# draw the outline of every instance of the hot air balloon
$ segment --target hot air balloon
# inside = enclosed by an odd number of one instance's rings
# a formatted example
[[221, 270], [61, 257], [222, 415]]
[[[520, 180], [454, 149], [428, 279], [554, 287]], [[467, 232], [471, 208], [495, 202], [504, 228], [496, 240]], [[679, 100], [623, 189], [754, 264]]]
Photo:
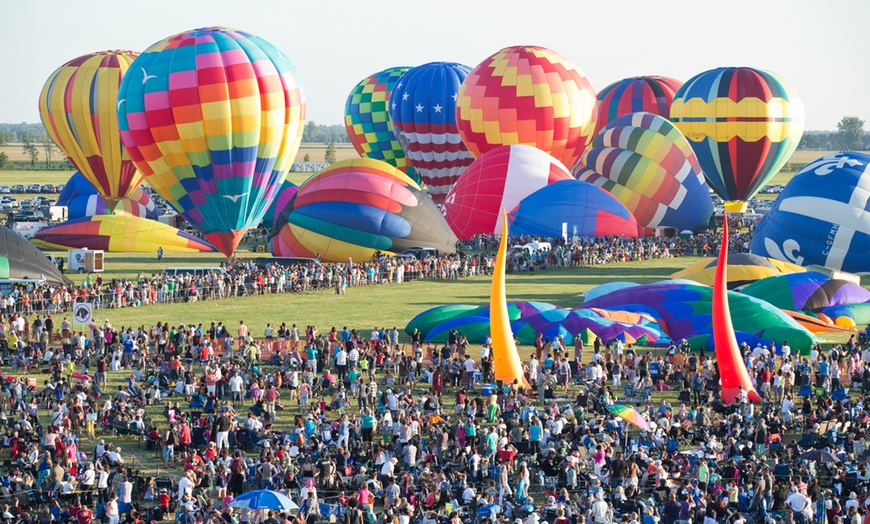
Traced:
[[459, 239], [469, 239], [476, 234], [494, 234], [501, 230], [501, 210], [510, 211], [524, 198], [540, 188], [559, 180], [568, 180], [572, 178], [569, 172], [558, 160], [536, 148], [524, 145], [501, 146], [486, 153], [472, 163], [449, 192], [440, 210]]
[[168, 253], [214, 252], [215, 248], [208, 243], [190, 234], [157, 221], [124, 215], [104, 215], [75, 219], [42, 229], [36, 233], [32, 241], [36, 245], [45, 249], [91, 248], [112, 252], [141, 252], [154, 253], [161, 247]]
[[435, 204], [416, 183], [396, 168], [382, 161], [363, 158], [339, 162], [316, 174], [300, 186], [296, 194], [281, 214], [272, 233], [271, 246], [274, 256], [299, 257], [315, 257], [318, 253], [323, 261], [369, 260], [379, 252], [387, 256], [415, 246], [432, 247], [444, 255], [455, 252], [456, 238], [442, 218]]
[[77, 172], [67, 181], [62, 192], [58, 196], [57, 205], [68, 207], [67, 219], [73, 219], [106, 214], [125, 214], [155, 220], [159, 217], [156, 205], [150, 196], [141, 186], [135, 189], [129, 197], [118, 199], [115, 203], [114, 211], [109, 209], [103, 196], [98, 194], [96, 189], [82, 174]]
[[263, 225], [269, 228], [273, 227], [281, 213], [284, 210], [298, 190], [298, 186], [286, 179], [281, 186], [263, 218]]
[[455, 112], [455, 101], [461, 85], [470, 70], [468, 66], [447, 62], [433, 62], [410, 69], [396, 85], [390, 96], [390, 119], [402, 148], [435, 202], [441, 203], [450, 188], [473, 159], [458, 134]]
[[6, 227], [0, 227], [0, 279], [44, 279], [48, 283], [54, 285], [66, 285], [70, 282], [49, 259], [35, 246], [20, 234]]
[[105, 51], [82, 56], [68, 62], [56, 70], [46, 81], [39, 98], [40, 116], [48, 134], [87, 180], [93, 184], [104, 198], [110, 210], [114, 208], [118, 199], [130, 196], [141, 184], [142, 178], [122, 145], [115, 112], [120, 83], [139, 53], [132, 51]]
[[567, 166], [575, 165], [592, 136], [597, 118], [595, 93], [584, 73], [570, 61], [558, 53], [542, 47], [516, 46], [502, 49], [485, 60], [470, 73], [460, 89], [456, 103], [457, 124], [463, 141], [476, 158], [501, 145], [523, 144], [536, 147], [548, 153]]
[[761, 219], [753, 236], [750, 248], [750, 252], [803, 266], [817, 264], [831, 269], [857, 273], [870, 272], [870, 167], [870, 155], [851, 152], [828, 155], [807, 165], [791, 179], [775, 202], [769, 213]]
[[584, 237], [621, 236], [637, 238], [639, 230], [637, 221], [628, 209], [610, 193], [592, 184], [578, 180], [568, 179], [554, 182], [525, 197], [511, 213], [511, 230], [514, 235], [529, 235], [547, 237], [560, 237], [565, 223], [568, 235]]
[[[734, 289], [758, 281], [765, 280], [769, 277], [790, 274], [799, 272], [804, 273], [805, 269], [794, 264], [748, 253], [731, 253], [728, 259], [728, 279], [727, 288]], [[710, 259], [706, 258], [686, 268], [673, 274], [670, 279], [690, 280], [708, 286], [713, 286], [717, 264], [717, 259]]]
[[391, 92], [404, 74], [412, 68], [408, 67], [392, 67], [369, 76], [358, 83], [351, 92], [346, 100], [344, 123], [351, 142], [359, 155], [386, 162], [398, 168], [419, 183], [419, 178], [406, 157], [401, 145], [394, 132], [389, 113]]
[[151, 46], [131, 66], [133, 72], [122, 83], [118, 98], [118, 116], [122, 139], [132, 159], [152, 187], [224, 254], [231, 256], [247, 229], [258, 225], [284, 179], [298, 149], [304, 125], [305, 108], [303, 92], [293, 65], [281, 51], [260, 37], [229, 28], [213, 27], [192, 30], [170, 37]]
[[639, 76], [620, 80], [609, 85], [600, 91], [597, 96], [598, 106], [596, 128], [596, 134], [611, 121], [621, 116], [638, 112], [644, 112], [656, 114], [666, 119], [670, 118], [670, 110], [675, 94], [682, 85], [681, 81], [672, 78], [659, 76]]
[[687, 140], [668, 120], [657, 115], [642, 112], [624, 115], [608, 123], [594, 139], [573, 171], [578, 179], [592, 183], [607, 190], [619, 199], [632, 213], [643, 228], [673, 227], [680, 231], [706, 227], [713, 213], [713, 204], [699, 164]]
[[683, 85], [674, 97], [670, 118], [690, 141], [709, 184], [726, 202], [726, 212], [743, 212], [747, 203], [788, 161], [800, 141], [804, 128], [804, 107], [798, 95], [790, 85], [773, 73], [746, 67], [723, 67], [698, 74]]

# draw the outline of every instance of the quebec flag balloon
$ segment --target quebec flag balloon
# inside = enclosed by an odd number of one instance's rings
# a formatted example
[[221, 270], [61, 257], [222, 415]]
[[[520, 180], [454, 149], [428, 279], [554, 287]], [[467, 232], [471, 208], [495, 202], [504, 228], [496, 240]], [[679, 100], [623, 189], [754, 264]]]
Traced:
[[751, 244], [751, 252], [803, 266], [817, 264], [831, 269], [855, 273], [870, 273], [870, 171], [870, 155], [849, 152], [827, 155], [809, 164], [792, 178], [778, 198], [771, 210], [759, 223]]

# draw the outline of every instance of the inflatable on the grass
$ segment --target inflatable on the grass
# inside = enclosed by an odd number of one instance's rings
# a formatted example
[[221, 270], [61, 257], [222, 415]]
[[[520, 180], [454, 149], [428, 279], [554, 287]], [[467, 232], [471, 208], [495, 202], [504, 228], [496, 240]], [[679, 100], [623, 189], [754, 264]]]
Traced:
[[136, 188], [131, 192], [129, 197], [121, 197], [114, 200], [114, 211], [110, 210], [105, 198], [99, 194], [95, 186], [79, 172], [75, 172], [67, 182], [58, 197], [56, 205], [68, 207], [68, 220], [107, 214], [130, 215], [148, 219], [157, 220], [159, 214], [156, 205], [150, 196], [141, 186]]
[[[805, 272], [805, 268], [791, 263], [748, 253], [735, 253], [729, 255], [728, 266], [728, 288], [733, 289], [759, 280], [778, 275]], [[713, 285], [717, 263], [717, 258], [712, 258], [699, 261], [685, 269], [671, 275], [671, 279], [685, 279], [709, 286]]]
[[734, 331], [729, 303], [727, 284], [728, 236], [728, 226], [726, 218], [723, 227], [723, 237], [720, 245], [727, 247], [720, 250], [713, 289], [712, 318], [716, 357], [722, 385], [721, 396], [722, 401], [727, 404], [732, 404], [740, 401], [740, 389], [746, 394], [748, 400], [755, 403], [760, 403], [761, 399], [754, 387], [744, 362]]
[[511, 384], [516, 381], [525, 388], [530, 387], [525, 377], [521, 360], [518, 353], [511, 329], [506, 296], [506, 270], [508, 239], [508, 227], [506, 213], [503, 211], [500, 243], [492, 278], [490, 300], [490, 315], [493, 363], [495, 379], [506, 384]]

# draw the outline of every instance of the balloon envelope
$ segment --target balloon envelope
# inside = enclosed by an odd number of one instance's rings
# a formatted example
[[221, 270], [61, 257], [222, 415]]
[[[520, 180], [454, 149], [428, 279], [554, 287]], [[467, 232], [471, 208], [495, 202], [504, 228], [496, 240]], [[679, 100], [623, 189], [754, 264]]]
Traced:
[[555, 238], [562, 236], [563, 224], [567, 224], [568, 235], [584, 237], [622, 236], [634, 238], [638, 236], [639, 230], [637, 221], [627, 208], [608, 192], [590, 183], [577, 180], [570, 179], [555, 182], [536, 191], [522, 200], [511, 213], [511, 232], [515, 235], [529, 235]]
[[263, 219], [263, 226], [271, 228], [276, 224], [277, 219], [292, 199], [298, 190], [298, 186], [288, 180], [285, 180], [266, 212]]
[[406, 154], [435, 202], [440, 203], [453, 184], [473, 159], [458, 133], [455, 110], [456, 97], [462, 83], [470, 70], [469, 66], [447, 62], [433, 62], [410, 69], [396, 85], [390, 96], [390, 119], [397, 136]]
[[98, 215], [113, 214], [125, 214], [155, 220], [159, 217], [156, 205], [149, 194], [140, 186], [133, 191], [130, 196], [116, 200], [114, 210], [109, 209], [104, 197], [98, 193], [95, 187], [80, 173], [75, 173], [65, 185], [63, 190], [58, 197], [57, 205], [68, 207], [68, 219], [75, 219]]
[[369, 260], [379, 251], [386, 256], [415, 246], [432, 247], [442, 254], [455, 253], [456, 238], [442, 218], [436, 205], [422, 189], [402, 172], [385, 162], [364, 158], [339, 162], [316, 174], [305, 182], [282, 213], [272, 233], [271, 243], [272, 253], [276, 256], [299, 257], [314, 257], [318, 255], [325, 261]]
[[638, 112], [646, 112], [658, 115], [666, 119], [670, 118], [670, 108], [676, 93], [682, 85], [681, 81], [672, 78], [659, 76], [639, 76], [620, 80], [609, 85], [600, 91], [597, 96], [598, 106], [596, 128], [596, 134], [611, 121], [621, 116]]
[[[729, 253], [727, 275], [728, 279], [727, 288], [732, 289], [773, 276], [799, 272], [805, 272], [804, 268], [791, 263], [748, 253]], [[671, 279], [685, 279], [709, 286], [713, 285], [717, 263], [717, 258], [702, 260], [686, 268], [671, 275]]]
[[61, 66], [47, 80], [41, 92], [39, 102], [40, 116], [48, 134], [87, 180], [95, 186], [100, 194], [106, 197], [112, 209], [115, 199], [127, 197], [141, 184], [142, 178], [122, 144], [117, 119], [115, 113], [120, 83], [139, 53], [132, 51], [106, 51], [81, 56]]
[[815, 264], [833, 269], [856, 273], [870, 272], [870, 172], [870, 155], [852, 152], [827, 155], [806, 166], [790, 180], [767, 215], [761, 219], [752, 237], [751, 252], [804, 266]]
[[0, 227], [0, 279], [37, 279], [44, 278], [48, 284], [64, 285], [69, 283], [54, 264], [36, 247], [25, 238], [16, 232], [6, 227]]
[[780, 308], [795, 311], [821, 311], [825, 308], [830, 307], [858, 304], [870, 302], [870, 291], [852, 282], [840, 279], [836, 279], [816, 272], [809, 271], [805, 272], [771, 277], [760, 280], [741, 289], [741, 293], [763, 299]]
[[490, 56], [473, 69], [463, 84], [456, 101], [457, 124], [463, 141], [476, 158], [493, 149], [503, 145], [522, 144], [536, 147], [548, 153], [567, 166], [574, 166], [593, 135], [597, 116], [595, 93], [584, 73], [567, 58], [549, 49], [531, 46], [516, 46], [505, 48]]
[[33, 244], [48, 249], [77, 249], [81, 248], [98, 249], [110, 252], [138, 252], [155, 253], [161, 246], [166, 253], [214, 252], [214, 246], [190, 234], [157, 221], [123, 215], [103, 215], [72, 220], [40, 230], [34, 237]]
[[804, 130], [804, 106], [794, 89], [778, 76], [769, 72], [746, 67], [724, 67], [701, 73], [687, 81], [676, 94], [671, 109], [671, 119], [689, 140], [697, 156], [709, 184], [726, 202], [742, 202], [725, 207], [727, 211], [741, 211], [749, 200], [783, 167], [797, 147]]
[[613, 120], [595, 137], [574, 170], [577, 179], [592, 183], [607, 190], [619, 199], [637, 219], [642, 228], [653, 228], [664, 226], [673, 227], [680, 231], [706, 227], [713, 213], [713, 204], [698, 161], [685, 137], [666, 119], [650, 113], [632, 113]]
[[561, 180], [572, 180], [570, 173], [558, 160], [536, 148], [524, 145], [501, 146], [486, 153], [474, 161], [451, 189], [441, 208], [441, 212], [452, 229], [460, 239], [466, 240], [477, 234], [494, 234], [501, 230], [502, 210], [511, 211], [522, 199], [548, 184]]
[[409, 71], [411, 67], [392, 67], [369, 76], [359, 82], [349, 94], [345, 105], [344, 122], [350, 140], [359, 155], [384, 161], [398, 168], [419, 183], [419, 178], [409, 162], [395, 133], [389, 116], [391, 92], [404, 74]]
[[246, 231], [260, 223], [296, 155], [304, 126], [305, 107], [303, 93], [294, 67], [283, 53], [262, 38], [237, 30], [216, 27], [197, 29], [170, 37], [151, 46], [131, 65], [132, 73], [122, 82], [119, 94], [118, 117], [122, 139], [132, 159], [152, 187], [223, 253], [228, 256], [232, 254]]

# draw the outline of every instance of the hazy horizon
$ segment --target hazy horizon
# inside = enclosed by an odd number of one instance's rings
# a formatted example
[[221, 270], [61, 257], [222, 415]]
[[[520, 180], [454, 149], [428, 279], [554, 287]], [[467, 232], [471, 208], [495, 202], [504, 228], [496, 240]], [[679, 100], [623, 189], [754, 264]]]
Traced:
[[843, 116], [854, 116], [870, 121], [870, 97], [864, 96], [870, 73], [860, 60], [867, 43], [862, 22], [870, 12], [870, 2], [844, 0], [818, 3], [809, 0], [758, 2], [736, 0], [724, 5], [679, 0], [656, 2], [636, 0], [606, 3], [547, 1], [462, 2], [447, 0], [437, 4], [372, 0], [365, 3], [261, 0], [234, 2], [223, 0], [152, 1], [145, 4], [90, 0], [74, 2], [46, 0], [10, 4], [0, 24], [6, 43], [0, 51], [6, 76], [0, 92], [0, 123], [39, 122], [37, 99], [44, 82], [56, 68], [76, 56], [107, 49], [144, 49], [167, 36], [198, 27], [222, 24], [255, 33], [273, 43], [294, 62], [306, 92], [308, 120], [323, 124], [342, 124], [346, 95], [363, 77], [391, 66], [416, 65], [438, 60], [462, 62], [472, 67], [503, 47], [520, 44], [541, 45], [565, 55], [584, 71], [597, 91], [624, 77], [651, 74], [669, 76], [684, 81], [699, 72], [721, 66], [744, 65], [774, 71], [794, 86], [806, 106], [806, 130], [832, 131]]

